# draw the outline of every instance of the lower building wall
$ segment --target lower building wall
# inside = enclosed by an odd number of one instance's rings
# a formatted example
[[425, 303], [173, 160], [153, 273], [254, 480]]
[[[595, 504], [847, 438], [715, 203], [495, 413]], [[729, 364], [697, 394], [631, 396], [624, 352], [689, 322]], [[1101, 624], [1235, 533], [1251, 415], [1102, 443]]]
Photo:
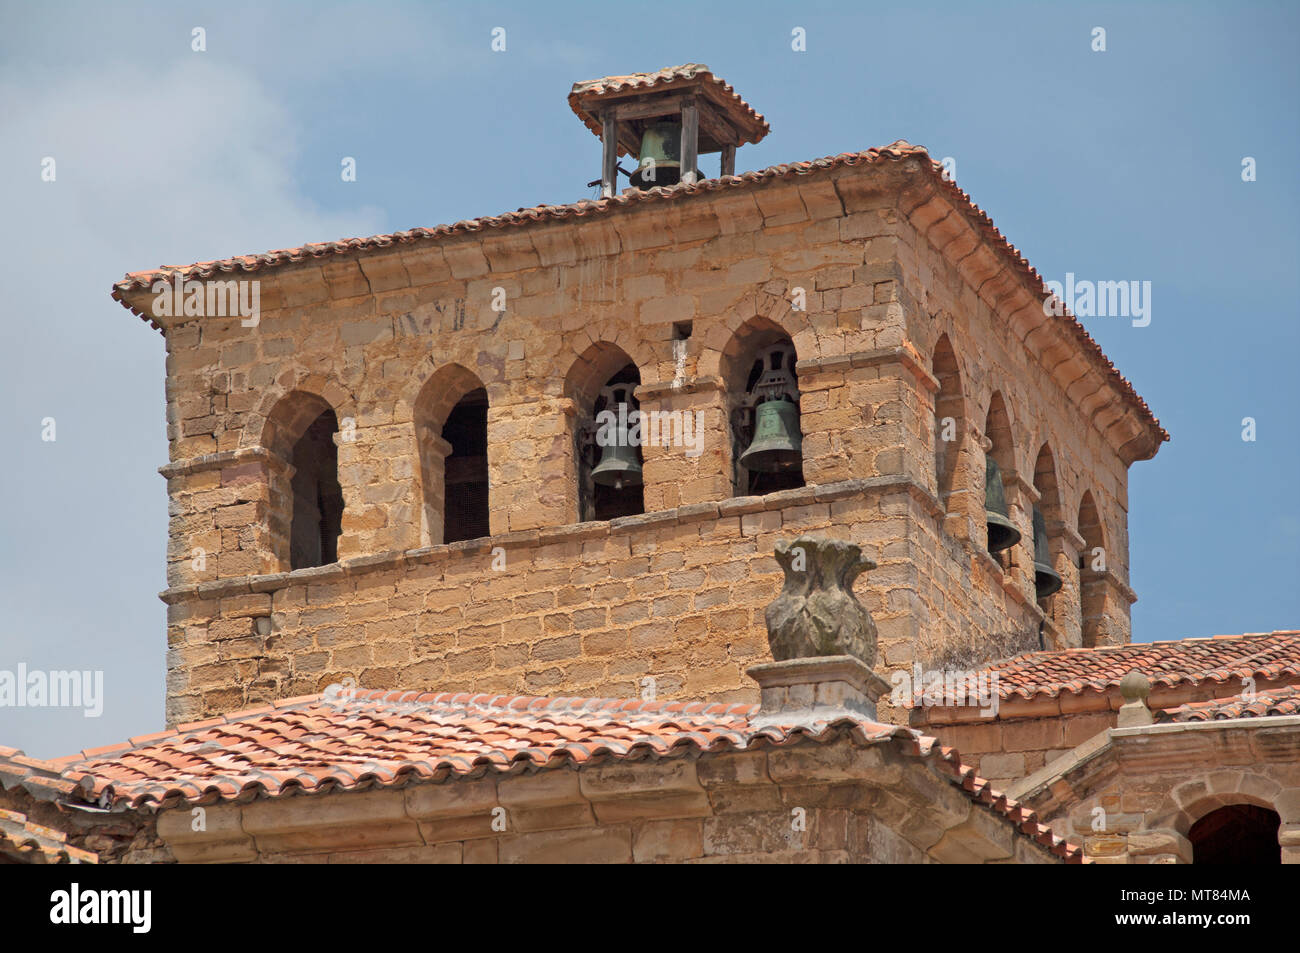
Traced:
[[1017, 831], [1015, 823], [974, 802], [934, 766], [885, 744], [859, 747], [844, 737], [834, 743], [630, 762], [611, 761], [529, 772], [374, 790], [263, 799], [208, 808], [203, 829], [196, 831], [190, 809], [172, 809], [159, 816], [157, 828], [181, 862], [230, 863], [338, 862], [343, 863], [752, 863], [1056, 863], [1062, 860]]
[[1002, 789], [1042, 768], [1078, 745], [1115, 725], [1115, 712], [1103, 711], [1040, 718], [994, 719], [977, 723], [925, 726], [922, 730], [961, 752], [963, 762], [974, 768], [978, 774]]
[[[1117, 713], [1123, 702], [1118, 686], [1111, 686], [1105, 693], [1089, 692], [1073, 694], [1065, 690], [1053, 698], [1045, 695], [1027, 699], [1002, 699], [995, 712], [986, 717], [976, 717], [979, 707], [973, 703], [964, 709], [915, 707], [906, 722], [961, 752], [963, 761], [996, 786], [1006, 789], [1105, 731], [1117, 727]], [[1148, 699], [1150, 709], [1157, 711], [1215, 699], [1239, 698], [1243, 685], [1237, 680], [1216, 681], [1209, 679], [1195, 684], [1160, 685], [1153, 689]], [[1255, 691], [1266, 691], [1295, 683], [1295, 677], [1283, 675], [1277, 679], [1261, 679], [1252, 683]]]
[[1277, 811], [1281, 819], [1279, 838], [1281, 863], [1300, 864], [1300, 784], [1296, 780], [1294, 767], [1285, 772], [1268, 765], [1248, 768], [1205, 765], [1199, 770], [1187, 765], [1176, 771], [1139, 778], [1124, 776], [1050, 819], [1055, 832], [1084, 847], [1085, 855], [1094, 863], [1142, 864], [1161, 863], [1196, 863], [1195, 847], [1188, 835], [1192, 823], [1218, 808], [1245, 803]]
[[1083, 846], [1086, 856], [1095, 863], [1197, 863], [1193, 825], [1218, 809], [1245, 804], [1275, 812], [1279, 822], [1277, 841], [1282, 863], [1300, 864], [1300, 718], [1284, 717], [1114, 729], [1095, 751], [1074, 756], [1018, 799], [1052, 826], [1055, 833]]

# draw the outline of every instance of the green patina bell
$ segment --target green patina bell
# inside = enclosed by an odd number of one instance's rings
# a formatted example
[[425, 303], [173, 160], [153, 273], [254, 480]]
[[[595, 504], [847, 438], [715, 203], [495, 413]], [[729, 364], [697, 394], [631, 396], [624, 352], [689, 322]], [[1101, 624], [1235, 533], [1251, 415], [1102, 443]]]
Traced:
[[799, 424], [799, 412], [796, 405], [784, 399], [766, 401], [758, 405], [755, 415], [755, 432], [753, 441], [740, 458], [741, 465], [752, 471], [773, 473], [790, 470], [801, 465], [801, 434]]
[[592, 471], [592, 479], [597, 484], [621, 489], [625, 486], [636, 486], [642, 484], [642, 466], [638, 458], [637, 449], [628, 439], [628, 428], [623, 425], [618, 428], [616, 441], [610, 445], [601, 448], [601, 459]]
[[987, 457], [986, 464], [985, 508], [989, 552], [994, 553], [1010, 548], [1020, 541], [1021, 533], [1009, 519], [1004, 487], [998, 465], [992, 457]]
[[1062, 586], [1061, 576], [1052, 568], [1049, 545], [1044, 517], [1036, 506], [1033, 511], [1035, 586], [1037, 599], [1043, 599], [1059, 591]]
[[679, 122], [669, 121], [657, 121], [648, 125], [642, 133], [638, 167], [630, 177], [631, 186], [643, 189], [678, 184], [681, 176], [680, 160], [681, 134], [682, 130]]

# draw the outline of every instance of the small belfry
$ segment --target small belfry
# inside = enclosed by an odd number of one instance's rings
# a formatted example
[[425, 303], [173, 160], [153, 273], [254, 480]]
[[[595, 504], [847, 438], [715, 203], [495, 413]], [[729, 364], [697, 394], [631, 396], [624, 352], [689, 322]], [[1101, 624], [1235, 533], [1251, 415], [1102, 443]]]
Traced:
[[[704, 64], [686, 64], [652, 72], [604, 77], [574, 84], [568, 100], [572, 109], [602, 142], [601, 197], [611, 197], [618, 192], [617, 175], [621, 172], [629, 177], [629, 187], [640, 190], [697, 182], [706, 177], [698, 168], [699, 156], [717, 153], [720, 157], [720, 176], [735, 175], [735, 151], [742, 145], [759, 142], [771, 131], [767, 122], [726, 83], [715, 76]], [[625, 155], [637, 158], [635, 170], [628, 172], [619, 168], [618, 158]]]

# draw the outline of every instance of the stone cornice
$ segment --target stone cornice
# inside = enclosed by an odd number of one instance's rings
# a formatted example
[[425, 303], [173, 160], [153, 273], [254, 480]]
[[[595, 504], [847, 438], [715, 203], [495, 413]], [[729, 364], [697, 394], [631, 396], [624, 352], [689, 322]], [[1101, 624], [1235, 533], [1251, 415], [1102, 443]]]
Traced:
[[1050, 536], [1058, 536], [1071, 545], [1076, 552], [1082, 552], [1086, 544], [1084, 538], [1065, 522], [1060, 520], [1053, 520], [1047, 522], [1047, 528]]
[[1031, 505], [1038, 503], [1041, 499], [1041, 495], [1031, 481], [1026, 480], [1018, 470], [1008, 470], [1002, 472], [1004, 484], [1017, 489], [1024, 495]]
[[796, 365], [796, 373], [800, 376], [807, 374], [842, 372], [853, 368], [874, 367], [895, 363], [903, 365], [930, 391], [937, 392], [941, 383], [923, 365], [910, 348], [896, 346], [799, 360]]
[[[1256, 763], [1252, 734], [1265, 730], [1272, 736], [1283, 733], [1300, 737], [1300, 716], [1272, 716], [1195, 722], [1164, 723], [1127, 728], [1111, 728], [1099, 733], [1059, 758], [1014, 784], [1006, 791], [1007, 797], [1028, 802], [1037, 810], [1043, 811], [1045, 802], [1051, 801], [1057, 784], [1085, 768], [1093, 775], [1121, 770], [1132, 775], [1184, 768], [1189, 764], [1204, 763], [1241, 765]], [[1070, 784], [1076, 795], [1079, 785]]]
[[261, 446], [254, 446], [208, 454], [172, 462], [158, 468], [158, 472], [167, 479], [213, 470], [219, 470], [252, 462], [265, 463], [276, 469], [287, 469], [291, 465], [277, 454]]
[[[1050, 316], [1043, 313], [1043, 280], [1002, 236], [985, 214], [949, 183], [926, 180], [912, 192], [905, 213], [909, 221], [940, 255], [946, 258], [981, 299], [1023, 345], [1033, 361], [1052, 377], [1065, 395], [1114, 448], [1126, 464], [1153, 457], [1168, 436], [1142, 400], [1073, 315]], [[959, 247], [963, 253], [959, 256], [948, 252]]]
[[[1050, 718], [1102, 712], [1117, 712], [1124, 701], [1117, 683], [1102, 690], [1091, 688], [1077, 693], [1064, 691], [1054, 696], [1042, 693], [1026, 698], [1017, 694], [1000, 698], [996, 720], [1002, 722], [1024, 719]], [[1224, 690], [1222, 683], [1206, 681], [1198, 683], [1184, 683], [1172, 686], [1153, 685], [1147, 706], [1154, 712], [1196, 702], [1232, 696], [1234, 692]], [[922, 726], [935, 727], [952, 724], [991, 721], [963, 708], [926, 708], [926, 717], [916, 723]], [[1293, 678], [1259, 680], [1255, 687], [1256, 692], [1297, 683]]]
[[1295, 729], [1300, 731], [1300, 715], [1274, 715], [1204, 721], [1169, 722], [1126, 728], [1115, 728], [1110, 730], [1110, 737], [1115, 744], [1142, 737], [1158, 737], [1167, 735], [1230, 729]]
[[1135, 591], [1119, 577], [1109, 566], [1106, 570], [1097, 571], [1086, 567], [1080, 571], [1080, 578], [1081, 584], [1099, 580], [1107, 583], [1116, 589], [1120, 594], [1130, 605], [1139, 600]]
[[724, 381], [719, 376], [704, 376], [681, 381], [672, 381], [641, 384], [634, 390], [634, 396], [641, 403], [669, 398], [679, 395], [683, 396], [697, 393], [723, 391], [725, 387]]
[[1111, 749], [1111, 730], [1107, 728], [1082, 743], [1070, 751], [1010, 786], [1006, 792], [1008, 797], [1018, 800], [1023, 800], [1031, 798], [1042, 789], [1061, 777], [1100, 757]]

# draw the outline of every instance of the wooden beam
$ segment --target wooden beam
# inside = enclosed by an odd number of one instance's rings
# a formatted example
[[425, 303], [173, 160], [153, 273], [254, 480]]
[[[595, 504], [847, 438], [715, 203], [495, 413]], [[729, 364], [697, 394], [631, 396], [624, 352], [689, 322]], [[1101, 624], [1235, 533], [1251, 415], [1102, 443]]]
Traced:
[[695, 170], [698, 160], [699, 111], [695, 99], [691, 97], [683, 101], [681, 114], [682, 124], [680, 156], [681, 168], [681, 181], [689, 183], [697, 182]]
[[663, 116], [676, 116], [680, 111], [683, 101], [687, 97], [681, 96], [666, 96], [661, 96], [640, 101], [626, 102], [611, 108], [616, 118], [623, 121], [638, 119], [655, 118]]
[[724, 145], [721, 151], [720, 175], [725, 176], [731, 176], [735, 174], [735, 157], [736, 147], [733, 145]]
[[612, 198], [617, 192], [618, 125], [611, 111], [606, 111], [602, 116], [602, 169], [601, 178], [603, 198]]
[[706, 100], [698, 100], [700, 130], [720, 146], [740, 144], [740, 136], [719, 110], [711, 103]]

